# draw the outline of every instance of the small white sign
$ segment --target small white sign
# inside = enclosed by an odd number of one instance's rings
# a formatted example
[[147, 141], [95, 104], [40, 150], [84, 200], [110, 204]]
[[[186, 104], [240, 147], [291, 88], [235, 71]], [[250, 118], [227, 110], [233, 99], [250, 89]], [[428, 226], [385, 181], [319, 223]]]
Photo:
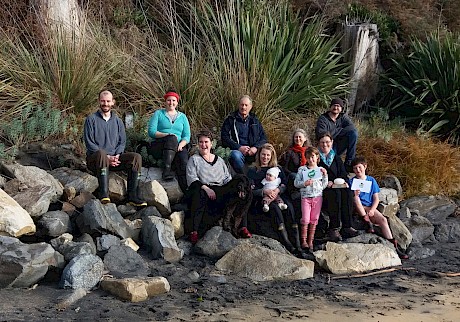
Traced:
[[310, 169], [307, 168], [307, 169], [303, 171], [303, 180], [304, 182], [310, 179], [320, 179], [322, 178], [322, 174], [320, 170], [320, 168]]
[[353, 179], [351, 190], [358, 190], [361, 192], [369, 193], [371, 190], [372, 182], [370, 181], [358, 179]]

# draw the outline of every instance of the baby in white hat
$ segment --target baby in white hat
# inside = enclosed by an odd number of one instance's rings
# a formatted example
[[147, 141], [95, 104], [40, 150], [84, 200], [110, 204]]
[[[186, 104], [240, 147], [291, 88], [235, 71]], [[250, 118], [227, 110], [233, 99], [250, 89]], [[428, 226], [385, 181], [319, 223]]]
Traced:
[[[266, 173], [266, 177], [260, 182], [264, 185], [262, 190], [273, 190], [279, 187], [281, 183], [281, 179], [278, 177], [281, 170], [277, 167], [273, 167], [268, 169]], [[278, 204], [278, 207], [282, 210], [287, 209], [287, 206], [279, 195], [277, 194], [274, 196], [270, 197], [264, 194], [263, 201], [263, 211], [268, 213], [270, 203], [274, 201]]]

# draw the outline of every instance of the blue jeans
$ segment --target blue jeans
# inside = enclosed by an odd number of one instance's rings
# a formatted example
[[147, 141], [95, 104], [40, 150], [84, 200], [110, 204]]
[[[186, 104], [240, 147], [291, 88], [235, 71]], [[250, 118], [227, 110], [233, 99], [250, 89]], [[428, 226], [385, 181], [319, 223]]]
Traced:
[[232, 167], [236, 173], [241, 174], [243, 174], [244, 167], [245, 161], [245, 156], [238, 150], [232, 150], [229, 157], [229, 162]]
[[339, 156], [343, 154], [346, 151], [345, 165], [351, 165], [352, 160], [356, 157], [356, 150], [358, 135], [357, 129], [347, 131], [342, 131], [334, 140], [333, 148]]

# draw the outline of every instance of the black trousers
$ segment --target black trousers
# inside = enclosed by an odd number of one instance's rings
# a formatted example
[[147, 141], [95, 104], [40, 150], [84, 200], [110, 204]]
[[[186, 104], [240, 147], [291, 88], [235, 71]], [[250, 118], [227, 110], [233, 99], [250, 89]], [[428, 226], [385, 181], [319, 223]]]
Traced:
[[121, 165], [114, 167], [110, 166], [106, 151], [102, 150], [98, 150], [98, 151], [86, 157], [87, 165], [88, 169], [94, 173], [98, 173], [98, 170], [104, 168], [110, 168], [111, 171], [116, 171], [131, 170], [135, 171], [140, 172], [142, 167], [142, 158], [140, 154], [132, 152], [128, 152], [120, 154], [119, 159]]
[[326, 212], [329, 216], [330, 220], [329, 229], [347, 228], [351, 228], [352, 216], [352, 207], [353, 193], [350, 189], [346, 188], [326, 188], [323, 192], [323, 198], [322, 211]]

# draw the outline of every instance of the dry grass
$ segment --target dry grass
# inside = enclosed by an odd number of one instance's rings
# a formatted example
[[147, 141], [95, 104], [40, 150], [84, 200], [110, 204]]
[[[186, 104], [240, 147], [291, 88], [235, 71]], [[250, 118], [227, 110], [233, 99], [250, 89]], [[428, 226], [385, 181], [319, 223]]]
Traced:
[[416, 195], [432, 194], [453, 195], [457, 194], [460, 190], [460, 148], [454, 147], [449, 144], [430, 138], [424, 138], [419, 136], [400, 133], [392, 138], [389, 142], [379, 138], [367, 138], [361, 137], [358, 143], [358, 154], [365, 156], [368, 161], [369, 174], [373, 176], [378, 180], [389, 174], [394, 175], [400, 180], [403, 188], [403, 193], [405, 198]]

